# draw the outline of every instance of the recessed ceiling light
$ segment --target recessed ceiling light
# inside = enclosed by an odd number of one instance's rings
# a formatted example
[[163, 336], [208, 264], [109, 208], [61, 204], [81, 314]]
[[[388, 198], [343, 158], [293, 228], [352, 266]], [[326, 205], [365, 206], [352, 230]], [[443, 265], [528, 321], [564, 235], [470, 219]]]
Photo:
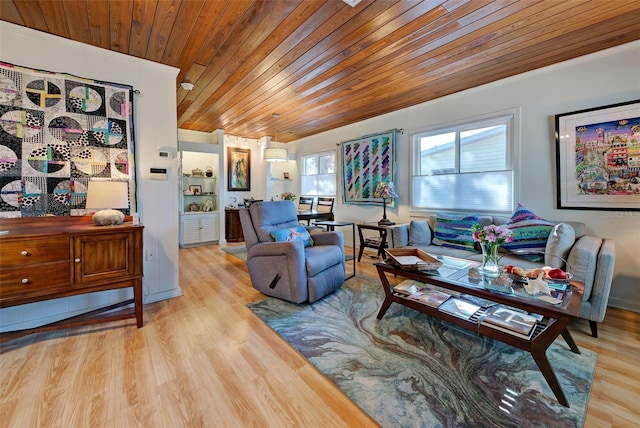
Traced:
[[349, 5], [349, 6], [354, 7], [358, 4], [359, 4], [361, 0], [343, 0], [343, 2], [344, 2]]
[[182, 88], [188, 91], [190, 91], [194, 89], [194, 84], [187, 82], [182, 82], [181, 84]]

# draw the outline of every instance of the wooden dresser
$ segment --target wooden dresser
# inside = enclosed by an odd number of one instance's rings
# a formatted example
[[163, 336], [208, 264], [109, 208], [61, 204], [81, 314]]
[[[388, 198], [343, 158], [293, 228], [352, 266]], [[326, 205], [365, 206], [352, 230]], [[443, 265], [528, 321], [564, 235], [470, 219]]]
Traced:
[[[142, 252], [143, 240], [143, 226], [135, 226], [129, 222], [115, 226], [96, 226], [90, 217], [40, 217], [32, 218], [0, 219], [0, 308], [100, 291], [132, 287], [134, 298], [50, 324], [30, 329], [1, 333], [0, 343], [36, 332], [131, 318], [136, 318], [138, 328], [143, 326], [142, 292], [143, 262]], [[133, 304], [133, 308], [114, 309]]]

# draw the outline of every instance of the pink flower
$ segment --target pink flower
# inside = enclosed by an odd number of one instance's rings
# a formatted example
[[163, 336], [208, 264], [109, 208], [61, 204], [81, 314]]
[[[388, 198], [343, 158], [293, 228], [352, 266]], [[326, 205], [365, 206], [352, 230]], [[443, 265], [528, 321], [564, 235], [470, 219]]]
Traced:
[[482, 228], [479, 224], [473, 225], [473, 241], [488, 244], [495, 244], [499, 245], [504, 243], [513, 242], [512, 232], [507, 226], [488, 225]]

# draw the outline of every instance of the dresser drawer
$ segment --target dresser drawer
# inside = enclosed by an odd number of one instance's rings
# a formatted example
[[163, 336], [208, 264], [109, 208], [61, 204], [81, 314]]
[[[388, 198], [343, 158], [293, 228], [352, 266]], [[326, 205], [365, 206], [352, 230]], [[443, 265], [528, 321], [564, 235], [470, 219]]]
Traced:
[[67, 237], [57, 237], [55, 238], [26, 240], [22, 241], [15, 241], [3, 242], [0, 248], [0, 265], [3, 269], [15, 266], [20, 266], [60, 261], [68, 261], [70, 258], [70, 239]]
[[27, 268], [17, 267], [0, 269], [0, 297], [4, 299], [12, 295], [38, 290], [55, 287], [71, 283], [71, 269], [69, 259], [61, 262], [51, 263], [36, 267]]

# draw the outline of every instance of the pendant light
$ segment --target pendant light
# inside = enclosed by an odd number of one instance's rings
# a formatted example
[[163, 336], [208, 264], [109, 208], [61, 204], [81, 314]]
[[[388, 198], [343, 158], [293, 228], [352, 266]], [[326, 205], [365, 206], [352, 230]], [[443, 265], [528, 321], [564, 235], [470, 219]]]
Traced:
[[[264, 157], [265, 161], [270, 162], [281, 162], [288, 161], [288, 150], [283, 148], [273, 146], [265, 149], [264, 153]], [[273, 143], [277, 145], [277, 121], [280, 115], [274, 112], [273, 117], [275, 120], [275, 137]]]

